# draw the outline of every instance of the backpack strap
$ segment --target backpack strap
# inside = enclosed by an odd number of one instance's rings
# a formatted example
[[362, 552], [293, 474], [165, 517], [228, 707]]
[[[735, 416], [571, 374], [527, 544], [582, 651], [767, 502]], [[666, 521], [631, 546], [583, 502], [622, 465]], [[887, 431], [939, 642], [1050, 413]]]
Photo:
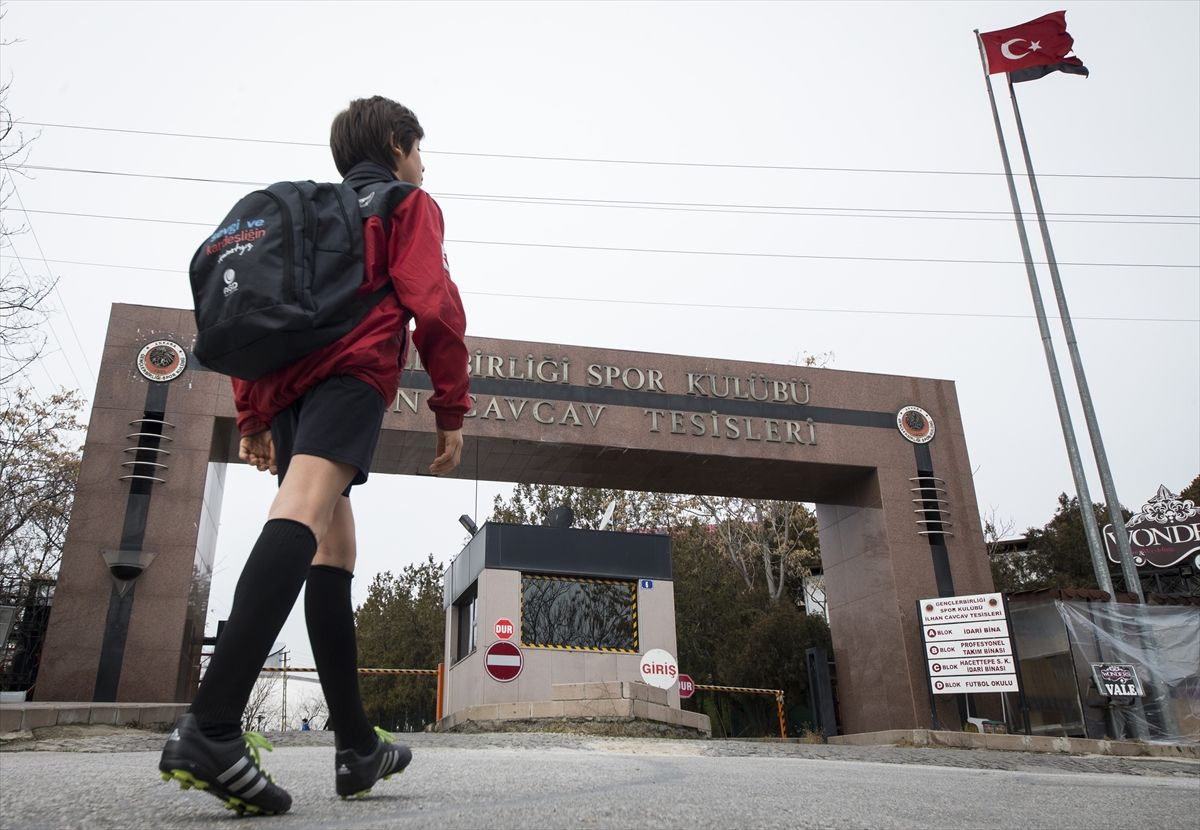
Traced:
[[[416, 185], [396, 180], [382, 182], [372, 182], [355, 189], [361, 218], [363, 223], [374, 217], [380, 218], [383, 224], [386, 238], [390, 233], [391, 217], [396, 207], [416, 189]], [[372, 308], [392, 291], [390, 279], [387, 284], [368, 295], [365, 299], [365, 308]]]
[[361, 217], [364, 222], [373, 217], [378, 217], [384, 222], [385, 232], [389, 230], [391, 216], [397, 206], [412, 192], [419, 188], [409, 183], [393, 180], [386, 182], [372, 182], [356, 189]]

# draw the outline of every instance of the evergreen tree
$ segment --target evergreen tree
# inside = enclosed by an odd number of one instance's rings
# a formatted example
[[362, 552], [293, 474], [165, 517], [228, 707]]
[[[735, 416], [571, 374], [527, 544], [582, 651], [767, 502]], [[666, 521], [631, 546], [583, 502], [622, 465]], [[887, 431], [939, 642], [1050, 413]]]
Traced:
[[1200, 475], [1198, 475], [1191, 482], [1178, 493], [1181, 500], [1191, 500], [1195, 506], [1200, 506]]
[[[1027, 529], [1028, 551], [992, 557], [992, 567], [994, 581], [999, 591], [1014, 591], [1047, 588], [1098, 588], [1098, 583], [1088, 544], [1077, 497], [1069, 497], [1064, 492], [1058, 496], [1058, 505], [1053, 516], [1043, 527]], [[1107, 511], [1104, 505], [1094, 503], [1092, 507], [1099, 529], [1109, 522]], [[1122, 521], [1127, 520], [1131, 514], [1124, 510]], [[1120, 574], [1114, 578], [1119, 591]]]
[[[423, 563], [405, 566], [399, 578], [389, 571], [376, 575], [368, 591], [367, 599], [356, 611], [359, 666], [366, 668], [402, 668], [433, 669], [443, 660], [445, 620], [442, 604], [442, 576], [444, 568], [430, 555]], [[364, 707], [370, 719], [388, 729], [419, 730], [435, 719], [434, 679], [420, 676], [364, 676], [361, 682]]]

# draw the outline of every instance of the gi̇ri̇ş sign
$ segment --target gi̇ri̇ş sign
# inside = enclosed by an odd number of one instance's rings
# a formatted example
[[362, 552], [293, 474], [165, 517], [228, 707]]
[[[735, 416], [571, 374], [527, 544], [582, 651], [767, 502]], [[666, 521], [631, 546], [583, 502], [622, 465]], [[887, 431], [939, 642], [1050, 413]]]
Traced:
[[1018, 684], [1009, 628], [1001, 593], [923, 599], [919, 601], [923, 639], [926, 653], [928, 673], [933, 694], [949, 694], [1018, 691]]

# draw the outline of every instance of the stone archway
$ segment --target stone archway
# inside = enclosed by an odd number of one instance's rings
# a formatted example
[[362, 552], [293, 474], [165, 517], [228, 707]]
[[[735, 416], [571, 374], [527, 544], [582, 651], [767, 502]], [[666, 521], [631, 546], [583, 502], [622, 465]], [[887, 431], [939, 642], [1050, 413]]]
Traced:
[[[466, 430], [465, 462], [457, 474], [488, 480], [815, 501], [844, 725], [848, 733], [930, 726], [924, 655], [914, 601], [922, 597], [992, 591], [955, 388], [950, 381], [470, 337], [475, 408]], [[228, 379], [198, 367], [187, 354], [196, 334], [191, 311], [114, 304], [91, 414], [78, 489], [35, 696], [39, 700], [106, 701], [187, 701], [195, 689], [226, 464], [237, 460], [234, 415]], [[414, 366], [385, 419], [373, 471], [413, 475], [422, 469], [434, 424], [424, 403], [429, 377]]]

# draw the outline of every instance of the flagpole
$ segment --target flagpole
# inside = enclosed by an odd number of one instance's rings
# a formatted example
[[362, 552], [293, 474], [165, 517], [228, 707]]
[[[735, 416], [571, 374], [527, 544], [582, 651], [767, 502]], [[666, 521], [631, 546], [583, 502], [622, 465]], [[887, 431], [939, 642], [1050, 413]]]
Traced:
[[999, 116], [982, 41], [978, 30], [974, 30], [978, 46], [1011, 202], [1040, 334], [1044, 350], [1072, 474], [1076, 487], [1079, 506], [1098, 587], [1108, 593], [1111, 601], [1116, 599], [1108, 569], [1096, 520], [1063, 387], [1026, 232]]
[[1012, 105], [1041, 235], [1049, 266], [1054, 291], [1094, 454], [1098, 467], [1109, 515], [1117, 545], [1119, 559], [1126, 590], [1135, 594], [1139, 603], [1145, 602], [1141, 583], [1132, 556], [1128, 533], [1117, 495], [1080, 354], [1044, 212], [1011, 76], [1006, 75]]

